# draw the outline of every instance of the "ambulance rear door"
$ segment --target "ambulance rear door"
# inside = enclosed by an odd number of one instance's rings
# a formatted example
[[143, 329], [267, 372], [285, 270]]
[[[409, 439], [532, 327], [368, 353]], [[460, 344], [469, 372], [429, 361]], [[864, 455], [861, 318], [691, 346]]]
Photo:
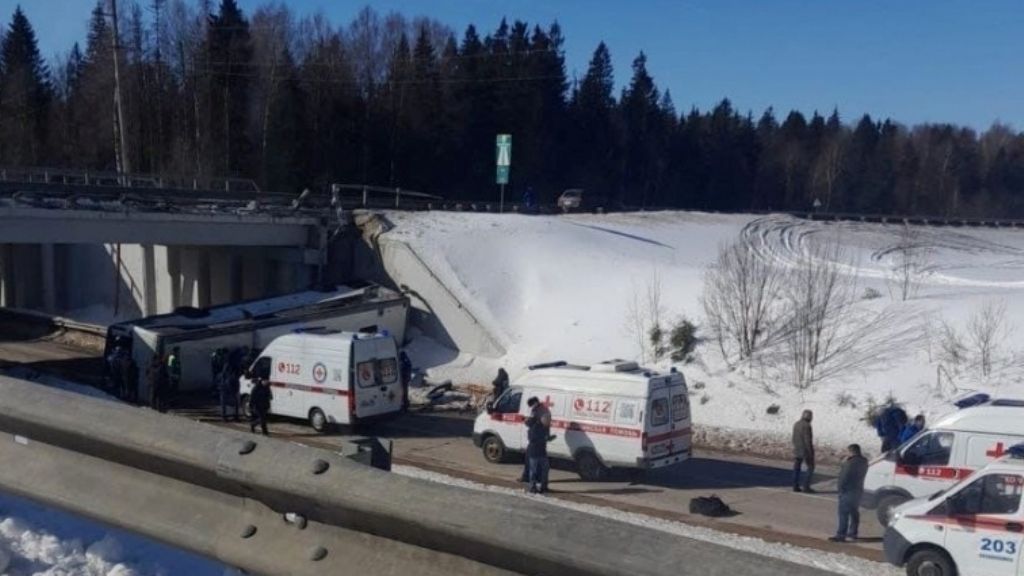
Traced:
[[648, 402], [646, 424], [645, 428], [646, 440], [645, 444], [647, 457], [652, 460], [666, 457], [673, 451], [674, 424], [671, 411], [672, 399], [671, 388], [663, 383], [651, 384], [651, 390]]
[[355, 415], [360, 418], [382, 415], [400, 411], [402, 400], [402, 389], [396, 347], [393, 339], [382, 337], [352, 340], [352, 358], [355, 382], [351, 392], [355, 395], [354, 402]]

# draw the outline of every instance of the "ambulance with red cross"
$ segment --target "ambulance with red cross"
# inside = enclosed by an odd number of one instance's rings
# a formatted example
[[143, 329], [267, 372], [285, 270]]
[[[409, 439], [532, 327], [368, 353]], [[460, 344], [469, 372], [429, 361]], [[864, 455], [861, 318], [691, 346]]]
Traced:
[[392, 337], [381, 334], [368, 334], [315, 329], [277, 337], [267, 346], [246, 373], [240, 384], [242, 405], [247, 408], [249, 395], [256, 380], [268, 381], [274, 391], [270, 414], [307, 420], [316, 431], [324, 432], [334, 425], [355, 425], [360, 421], [399, 413], [402, 409], [404, 391], [400, 376], [397, 345]]
[[692, 430], [687, 386], [683, 375], [674, 369], [666, 373], [640, 367], [634, 362], [612, 360], [589, 366], [580, 366], [559, 362], [533, 366], [476, 418], [473, 435], [474, 443], [482, 449], [485, 459], [494, 463], [506, 461], [510, 454], [526, 452], [527, 433], [524, 421], [529, 415], [528, 398], [536, 397], [551, 411], [553, 440], [548, 445], [549, 457], [575, 461], [580, 477], [586, 480], [604, 480], [611, 468], [652, 469], [684, 461], [690, 457]]
[[865, 479], [865, 490], [861, 505], [866, 508], [876, 510], [878, 520], [884, 526], [889, 522], [891, 512], [895, 507], [913, 499], [930, 495], [949, 488], [979, 469], [1003, 456], [1009, 447], [1024, 442], [1024, 403], [1017, 400], [1000, 400], [996, 399], [956, 411], [941, 418], [932, 426], [921, 432], [896, 449], [872, 461]]
[[906, 566], [907, 576], [1024, 576], [1024, 507], [1021, 500], [1024, 487], [1024, 443], [1004, 448], [1006, 455], [982, 468], [945, 491], [904, 504], [895, 509], [884, 536], [884, 547], [887, 561], [898, 566]]

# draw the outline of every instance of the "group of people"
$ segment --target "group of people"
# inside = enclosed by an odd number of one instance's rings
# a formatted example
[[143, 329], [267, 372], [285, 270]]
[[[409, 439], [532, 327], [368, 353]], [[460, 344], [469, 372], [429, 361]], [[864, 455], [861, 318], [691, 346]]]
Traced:
[[[146, 403], [153, 408], [164, 412], [167, 408], [169, 396], [177, 392], [180, 387], [181, 375], [180, 350], [176, 347], [166, 354], [154, 354], [146, 370], [146, 383], [148, 391]], [[124, 401], [137, 404], [141, 402], [139, 387], [139, 367], [132, 354], [130, 347], [119, 341], [113, 348], [106, 358], [108, 379], [111, 391]]]
[[[860, 519], [859, 514], [859, 506], [864, 488], [864, 482], [868, 468], [868, 461], [863, 455], [859, 444], [850, 444], [847, 448], [847, 453], [841, 466], [837, 482], [838, 501], [837, 505], [838, 527], [835, 535], [828, 539], [834, 542], [843, 542], [857, 539]], [[815, 467], [815, 449], [813, 439], [813, 411], [804, 409], [800, 419], [793, 426], [792, 440], [794, 460], [793, 491], [807, 493], [816, 492], [811, 486]]]
[[925, 419], [921, 413], [916, 416], [910, 421], [905, 411], [896, 404], [888, 404], [879, 409], [874, 416], [874, 425], [881, 442], [881, 453], [886, 453], [898, 447], [924, 429]]
[[162, 354], [153, 354], [146, 373], [146, 379], [149, 396], [147, 400], [150, 407], [161, 412], [166, 412], [169, 406], [170, 397], [180, 392], [181, 371], [180, 349], [175, 347], [168, 353]]
[[[838, 527], [835, 535], [828, 539], [834, 542], [844, 542], [857, 539], [860, 518], [859, 508], [869, 463], [864, 456], [860, 444], [849, 444], [837, 478], [838, 506]], [[800, 419], [793, 425], [792, 440], [794, 461], [793, 474], [793, 492], [815, 493], [811, 485], [815, 467], [815, 453], [812, 428], [813, 414], [812, 410], [804, 410]], [[882, 441], [881, 450], [885, 453], [898, 447], [915, 436], [925, 428], [925, 418], [920, 414], [908, 422], [905, 412], [896, 405], [888, 405], [875, 414], [875, 427]]]
[[[251, 366], [258, 356], [258, 351], [245, 346], [232, 348], [220, 347], [211, 354], [211, 381], [219, 399], [222, 421], [229, 421], [229, 407], [232, 419], [237, 422], [241, 420], [240, 391], [240, 380], [248, 366]], [[264, 436], [269, 434], [267, 421], [273, 396], [269, 382], [264, 379], [257, 379], [249, 397], [250, 429], [254, 434], [258, 426]]]

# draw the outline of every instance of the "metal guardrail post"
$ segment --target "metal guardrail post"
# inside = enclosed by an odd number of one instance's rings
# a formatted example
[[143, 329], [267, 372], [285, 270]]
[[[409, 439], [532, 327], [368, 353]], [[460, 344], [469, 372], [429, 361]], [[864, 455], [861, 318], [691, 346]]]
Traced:
[[395, 208], [399, 208], [400, 206], [400, 199], [401, 189], [396, 187], [395, 192]]
[[368, 194], [368, 190], [366, 186], [363, 186], [362, 191], [362, 206], [365, 207], [367, 206]]

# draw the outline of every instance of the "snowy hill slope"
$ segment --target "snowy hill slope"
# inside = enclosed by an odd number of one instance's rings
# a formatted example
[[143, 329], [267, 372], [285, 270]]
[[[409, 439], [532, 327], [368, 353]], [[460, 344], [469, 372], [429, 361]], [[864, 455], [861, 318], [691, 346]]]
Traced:
[[[414, 360], [436, 377], [451, 377], [457, 382], [489, 382], [498, 365], [507, 367], [514, 379], [528, 364], [557, 359], [588, 363], [619, 356], [652, 362], [635, 328], [637, 315], [645, 315], [651, 286], [659, 286], [662, 323], [684, 315], [700, 324], [706, 323], [701, 299], [706, 271], [721, 244], [741, 241], [776, 268], [794, 268], [831, 237], [843, 246], [843, 271], [858, 284], [858, 315], [889, 314], [888, 323], [865, 339], [852, 359], [808, 389], [799, 391], [784, 369], [775, 363], [726, 363], [712, 341], [700, 345], [695, 362], [681, 366], [691, 385], [697, 430], [720, 444], [756, 449], [768, 443], [784, 448], [790, 427], [804, 407], [816, 410], [818, 438], [835, 448], [856, 440], [877, 451], [874, 432], [861, 421], [868, 406], [892, 395], [912, 412], [921, 411], [932, 418], [950, 410], [949, 397], [968, 389], [983, 389], [1000, 395], [1024, 397], [1024, 356], [1013, 342], [1014, 328], [1024, 328], [1024, 232], [1013, 230], [915, 227], [908, 233], [903, 225], [811, 222], [784, 216], [723, 215], [679, 212], [598, 215], [536, 216], [447, 213], [389, 213], [395, 226], [388, 238], [406, 242], [448, 278], [475, 309], [482, 310], [508, 345], [508, 355], [498, 360], [438, 353], [430, 341], [413, 342]], [[987, 371], [980, 368], [967, 329], [986, 305], [1001, 319]], [[896, 285], [900, 250], [910, 239], [920, 251], [913, 294], [904, 302]], [[955, 363], [943, 351], [943, 323], [960, 334], [953, 342], [964, 347]], [[780, 407], [776, 414], [766, 413], [772, 404]]]

